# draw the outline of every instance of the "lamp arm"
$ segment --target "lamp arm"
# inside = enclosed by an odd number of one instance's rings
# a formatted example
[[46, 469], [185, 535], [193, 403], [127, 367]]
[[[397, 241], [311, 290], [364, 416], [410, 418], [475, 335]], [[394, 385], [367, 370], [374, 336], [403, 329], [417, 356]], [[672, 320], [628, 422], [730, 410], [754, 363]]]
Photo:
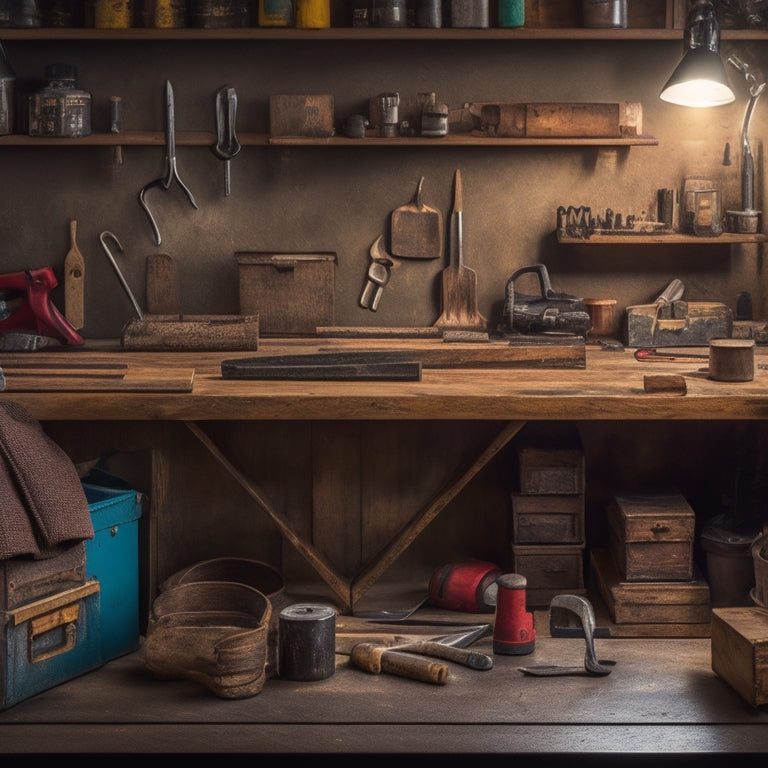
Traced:
[[763, 89], [762, 85], [759, 89], [753, 89], [745, 111], [741, 134], [742, 162], [741, 174], [742, 210], [749, 211], [754, 210], [754, 160], [749, 141], [749, 127], [756, 103]]

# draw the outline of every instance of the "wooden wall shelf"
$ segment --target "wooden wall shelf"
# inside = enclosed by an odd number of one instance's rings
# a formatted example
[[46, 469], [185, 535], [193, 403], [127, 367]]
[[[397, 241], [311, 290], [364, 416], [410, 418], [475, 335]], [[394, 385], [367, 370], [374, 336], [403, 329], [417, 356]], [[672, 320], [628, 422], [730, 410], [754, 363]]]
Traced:
[[605, 235], [595, 234], [588, 238], [566, 237], [558, 236], [558, 242], [562, 244], [581, 245], [601, 245], [605, 244], [620, 245], [655, 245], [662, 244], [673, 245], [678, 244], [692, 245], [728, 245], [744, 243], [764, 243], [768, 238], [765, 234], [747, 234], [725, 233], [716, 237], [706, 237], [674, 233], [670, 234]]

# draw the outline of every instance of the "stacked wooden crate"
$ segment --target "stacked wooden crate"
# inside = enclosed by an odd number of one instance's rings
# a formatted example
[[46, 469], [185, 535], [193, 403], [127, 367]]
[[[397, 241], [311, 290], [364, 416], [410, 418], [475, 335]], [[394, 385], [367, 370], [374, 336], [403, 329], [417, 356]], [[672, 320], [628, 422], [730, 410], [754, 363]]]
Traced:
[[614, 623], [627, 626], [638, 636], [665, 636], [708, 637], [710, 632], [710, 600], [709, 587], [698, 571], [694, 559], [695, 513], [686, 500], [676, 489], [652, 493], [616, 493], [605, 510], [610, 532], [609, 550], [593, 549], [590, 555], [592, 577]]
[[585, 524], [585, 464], [583, 452], [577, 438], [570, 436], [567, 440], [539, 438], [521, 441], [516, 448], [516, 476], [512, 498], [512, 550], [513, 570], [527, 578], [527, 603], [531, 606], [547, 606], [555, 594], [585, 594], [584, 574]]

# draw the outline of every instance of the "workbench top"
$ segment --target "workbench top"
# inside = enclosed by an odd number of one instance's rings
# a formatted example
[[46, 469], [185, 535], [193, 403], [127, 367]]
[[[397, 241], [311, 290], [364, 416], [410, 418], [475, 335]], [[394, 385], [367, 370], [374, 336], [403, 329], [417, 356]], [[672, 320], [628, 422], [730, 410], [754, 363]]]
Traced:
[[[23, 391], [7, 389], [0, 397], [12, 397], [40, 420], [342, 420], [627, 420], [672, 419], [739, 420], [768, 418], [768, 348], [756, 347], [754, 380], [750, 382], [722, 382], [708, 379], [706, 359], [638, 361], [630, 348], [614, 352], [597, 345], [586, 345], [586, 365], [580, 368], [424, 368], [421, 381], [322, 381], [224, 380], [221, 374], [221, 361], [292, 353], [360, 349], [359, 339], [263, 339], [255, 352], [125, 352], [117, 345], [97, 344], [79, 348], [45, 349], [35, 353], [0, 353], [0, 367], [23, 361], [54, 363], [119, 363], [179, 379], [192, 378], [191, 391], [130, 391], [88, 390], [85, 384], [75, 391], [60, 391], [52, 378], [51, 391]], [[647, 393], [643, 385], [646, 375], [671, 374], [685, 377], [686, 394]], [[442, 341], [406, 340], [376, 342], [379, 349], [412, 349]], [[707, 354], [707, 348], [686, 348], [688, 353]]]

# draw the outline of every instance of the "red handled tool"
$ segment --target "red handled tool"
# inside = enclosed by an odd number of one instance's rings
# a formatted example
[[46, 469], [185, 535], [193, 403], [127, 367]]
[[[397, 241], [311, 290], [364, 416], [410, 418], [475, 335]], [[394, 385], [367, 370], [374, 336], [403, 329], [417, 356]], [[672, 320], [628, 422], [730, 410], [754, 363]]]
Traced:
[[532, 653], [535, 647], [535, 632], [533, 614], [526, 611], [526, 593], [527, 581], [524, 576], [514, 573], [500, 575], [497, 581], [497, 592], [496, 615], [493, 638], [493, 650], [495, 654], [510, 655], [524, 655]]
[[429, 601], [431, 605], [449, 610], [479, 613], [493, 613], [496, 602], [496, 580], [503, 573], [495, 563], [484, 562], [452, 563], [437, 568], [432, 574], [429, 585]]

